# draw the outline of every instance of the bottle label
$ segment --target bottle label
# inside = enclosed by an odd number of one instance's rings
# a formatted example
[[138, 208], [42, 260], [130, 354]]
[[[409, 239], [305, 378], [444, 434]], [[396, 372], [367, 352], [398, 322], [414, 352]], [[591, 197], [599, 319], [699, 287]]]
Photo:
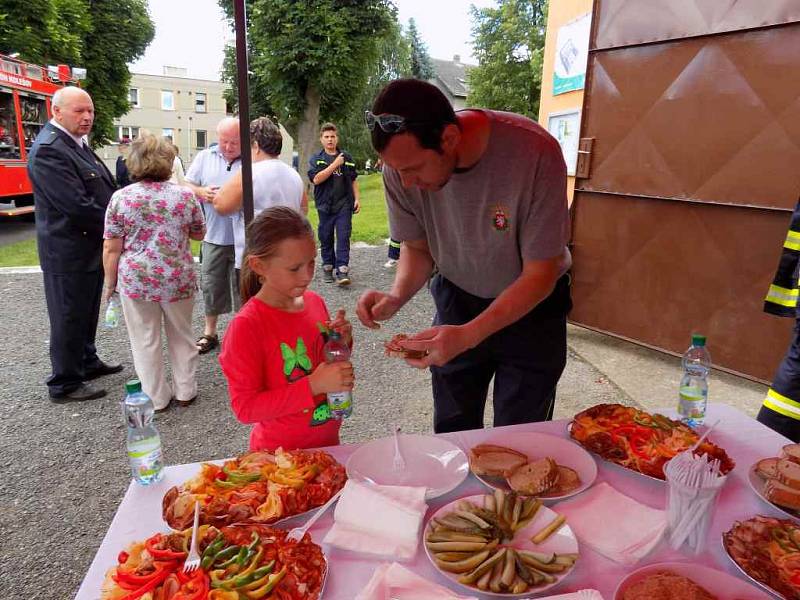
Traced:
[[155, 441], [151, 440], [130, 444], [128, 448], [128, 454], [132, 475], [138, 479], [150, 479], [160, 474], [163, 468], [160, 440], [156, 439]]
[[679, 391], [679, 403], [678, 410], [679, 414], [686, 418], [693, 419], [701, 419], [705, 416], [707, 397], [705, 393], [700, 388], [689, 386], [682, 386]]
[[328, 399], [328, 404], [331, 410], [339, 413], [348, 411], [351, 407], [352, 403], [352, 394], [349, 392], [340, 392], [336, 393], [329, 393], [327, 397]]

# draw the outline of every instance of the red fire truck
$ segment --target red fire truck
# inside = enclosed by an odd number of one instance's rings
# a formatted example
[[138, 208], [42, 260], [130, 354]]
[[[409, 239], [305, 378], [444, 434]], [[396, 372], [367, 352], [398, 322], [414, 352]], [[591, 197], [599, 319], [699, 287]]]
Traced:
[[51, 117], [51, 98], [58, 89], [69, 84], [78, 84], [78, 80], [86, 76], [83, 69], [71, 69], [65, 65], [43, 67], [21, 61], [15, 57], [0, 54], [0, 215], [13, 216], [33, 212], [32, 188], [26, 169], [27, 155], [38, 133]]

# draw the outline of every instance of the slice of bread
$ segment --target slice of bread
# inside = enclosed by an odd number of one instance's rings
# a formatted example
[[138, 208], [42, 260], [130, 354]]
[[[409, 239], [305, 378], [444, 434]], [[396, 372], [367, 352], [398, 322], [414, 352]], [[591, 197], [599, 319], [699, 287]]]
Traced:
[[777, 470], [778, 480], [785, 485], [796, 490], [800, 490], [800, 464], [794, 462], [786, 458], [783, 458], [778, 461], [776, 469]]
[[408, 339], [407, 334], [396, 334], [391, 340], [384, 342], [385, 351], [385, 355], [391, 357], [398, 358], [423, 359], [428, 353], [424, 350], [416, 350], [405, 348], [399, 343], [402, 341]]
[[557, 483], [559, 476], [559, 471], [558, 466], [554, 460], [548, 457], [524, 464], [515, 470], [511, 475], [507, 477], [507, 481], [512, 490], [525, 495], [535, 495], [540, 494], [550, 489]]
[[545, 493], [541, 494], [543, 497], [560, 496], [568, 493], [578, 488], [581, 484], [580, 477], [576, 471], [568, 467], [562, 465], [558, 465], [558, 475], [556, 483], [549, 489]]
[[766, 458], [756, 462], [755, 469], [758, 476], [765, 480], [778, 478], [777, 465], [780, 459], [772, 457], [770, 458]]
[[800, 444], [791, 444], [783, 446], [781, 453], [781, 458], [786, 458], [796, 463], [800, 463]]
[[518, 452], [499, 447], [495, 450], [491, 450], [483, 451], [483, 449], [476, 451], [476, 448], [471, 449], [469, 455], [470, 469], [477, 475], [505, 478], [512, 474], [519, 467], [527, 463], [527, 456]]
[[780, 506], [796, 510], [800, 510], [800, 490], [795, 489], [785, 485], [779, 481], [774, 479], [769, 479], [764, 488], [764, 495], [772, 502]]

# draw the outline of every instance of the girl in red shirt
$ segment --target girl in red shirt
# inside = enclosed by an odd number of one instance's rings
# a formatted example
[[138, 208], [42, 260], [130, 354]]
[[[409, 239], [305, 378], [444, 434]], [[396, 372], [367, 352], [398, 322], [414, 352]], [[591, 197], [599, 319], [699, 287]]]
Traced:
[[240, 422], [254, 424], [250, 437], [250, 450], [282, 448], [286, 450], [337, 445], [341, 422], [333, 417], [326, 403], [326, 393], [351, 390], [355, 379], [351, 362], [325, 363], [323, 354], [324, 332], [328, 327], [339, 331], [345, 343], [352, 344], [352, 327], [340, 309], [332, 323], [323, 299], [307, 288], [313, 278], [316, 254], [316, 248], [312, 228], [305, 217], [289, 207], [273, 207], [263, 211], [250, 225], [241, 276], [242, 308], [229, 325], [222, 346], [220, 362], [227, 381], [232, 410]]

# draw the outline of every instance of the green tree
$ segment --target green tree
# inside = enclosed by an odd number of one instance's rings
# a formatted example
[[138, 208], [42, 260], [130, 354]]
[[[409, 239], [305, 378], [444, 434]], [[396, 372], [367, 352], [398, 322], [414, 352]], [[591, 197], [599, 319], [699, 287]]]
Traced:
[[83, 86], [92, 97], [95, 107], [95, 123], [92, 135], [92, 145], [97, 147], [116, 137], [113, 120], [129, 110], [128, 91], [130, 75], [126, 64], [141, 56], [154, 36], [155, 28], [148, 14], [146, 0], [3, 0], [2, 11], [4, 18], [0, 19], [0, 53], [19, 52], [23, 60], [42, 65], [62, 63], [87, 68], [87, 78]]
[[422, 40], [416, 26], [414, 19], [412, 17], [409, 21], [406, 36], [411, 48], [411, 76], [417, 79], [428, 80], [433, 78], [435, 73], [433, 67], [426, 45]]
[[[387, 0], [247, 0], [250, 86], [263, 90], [271, 108], [296, 141], [302, 173], [312, 151], [317, 143], [320, 115], [335, 121], [342, 122], [353, 109], [367, 82], [369, 71], [379, 54], [379, 43], [396, 17], [394, 5]], [[233, 17], [232, 0], [218, 0], [231, 22]], [[223, 75], [224, 81], [233, 82], [235, 75], [228, 60], [228, 68]]]
[[546, 22], [546, 0], [499, 0], [497, 8], [470, 8], [473, 22], [473, 45], [479, 65], [469, 71], [468, 78], [469, 86], [468, 105], [510, 111], [538, 119]]
[[[387, 83], [398, 78], [411, 76], [411, 48], [408, 40], [403, 34], [402, 28], [397, 22], [393, 22], [387, 33], [379, 42], [380, 55], [371, 67], [366, 86], [354, 108], [338, 126], [343, 147], [352, 155], [360, 169], [368, 159], [375, 161], [376, 156], [371, 144], [371, 139], [364, 118], [365, 111], [370, 109], [377, 94]], [[328, 115], [322, 115], [322, 120], [326, 120]]]

